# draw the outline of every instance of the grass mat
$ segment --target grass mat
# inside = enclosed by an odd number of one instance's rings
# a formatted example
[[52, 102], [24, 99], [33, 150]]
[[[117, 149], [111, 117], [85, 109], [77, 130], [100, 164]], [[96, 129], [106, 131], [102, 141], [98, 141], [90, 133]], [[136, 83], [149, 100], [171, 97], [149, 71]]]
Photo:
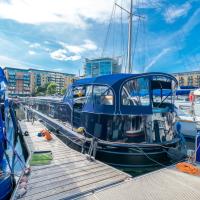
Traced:
[[31, 166], [38, 165], [47, 165], [51, 163], [51, 161], [53, 158], [51, 153], [34, 153], [36, 154], [32, 154], [31, 161], [30, 159], [29, 163]]

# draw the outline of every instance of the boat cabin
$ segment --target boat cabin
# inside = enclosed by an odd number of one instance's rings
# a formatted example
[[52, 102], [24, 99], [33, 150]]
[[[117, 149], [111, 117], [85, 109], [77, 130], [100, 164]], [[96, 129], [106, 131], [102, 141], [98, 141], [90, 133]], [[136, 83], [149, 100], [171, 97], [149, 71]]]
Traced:
[[117, 74], [100, 76], [95, 78], [88, 78], [75, 81], [67, 90], [63, 100], [67, 107], [67, 121], [77, 128], [80, 127], [85, 127], [86, 134], [94, 136], [103, 140], [115, 142], [130, 143], [160, 143], [173, 140], [174, 136], [173, 128], [175, 121], [174, 107], [175, 91], [177, 84], [177, 80], [171, 75], [163, 73], [145, 73], [143, 74]]

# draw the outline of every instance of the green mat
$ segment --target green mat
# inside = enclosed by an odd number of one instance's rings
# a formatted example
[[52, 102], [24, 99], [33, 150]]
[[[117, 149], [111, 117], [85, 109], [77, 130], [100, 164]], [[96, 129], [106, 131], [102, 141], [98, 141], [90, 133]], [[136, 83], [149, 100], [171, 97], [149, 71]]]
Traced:
[[32, 153], [31, 161], [30, 159], [29, 163], [31, 166], [40, 165], [46, 165], [50, 164], [52, 159], [53, 159], [52, 154], [53, 153], [34, 153], [33, 155]]

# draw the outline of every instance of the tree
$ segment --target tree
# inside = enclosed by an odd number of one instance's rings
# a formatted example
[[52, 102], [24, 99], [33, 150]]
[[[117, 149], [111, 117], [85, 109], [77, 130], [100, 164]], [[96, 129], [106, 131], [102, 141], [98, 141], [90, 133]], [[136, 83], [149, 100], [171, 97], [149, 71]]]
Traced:
[[48, 84], [47, 89], [47, 94], [52, 95], [56, 93], [56, 89], [57, 85], [55, 82], [52, 82]]
[[46, 83], [45, 85], [36, 87], [34, 94], [34, 95], [39, 96], [45, 95], [47, 92], [47, 88], [50, 83]]
[[62, 88], [61, 93], [63, 96], [66, 92], [66, 88]]

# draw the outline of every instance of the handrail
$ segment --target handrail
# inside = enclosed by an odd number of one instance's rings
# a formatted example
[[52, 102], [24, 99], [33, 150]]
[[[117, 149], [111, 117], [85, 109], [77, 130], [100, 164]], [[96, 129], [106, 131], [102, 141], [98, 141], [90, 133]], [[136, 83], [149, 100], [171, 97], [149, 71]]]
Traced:
[[[159, 148], [162, 147], [168, 149], [167, 145], [172, 145], [180, 141], [180, 138], [177, 138], [173, 139], [173, 143], [172, 141], [170, 142], [166, 141], [165, 143], [159, 144], [153, 144], [141, 143], [143, 144], [135, 143], [127, 143], [117, 142], [111, 141], [113, 142], [103, 140], [98, 138], [84, 130], [86, 135], [88, 135], [92, 138], [87, 137], [86, 138], [86, 142], [91, 142], [91, 141], [94, 136], [98, 141], [98, 143], [105, 146], [108, 145], [114, 147], [130, 147], [128, 148], [134, 147], [143, 148], [152, 147], [156, 148], [155, 147]], [[57, 120], [55, 119], [51, 118], [36, 110], [28, 107], [29, 106], [26, 106], [27, 108], [36, 114], [43, 117], [47, 119], [50, 118], [49, 120]], [[68, 129], [68, 130], [65, 131], [69, 131], [70, 130], [63, 124], [59, 124], [61, 125], [56, 124], [59, 126], [62, 125], [62, 128]], [[79, 136], [80, 139], [84, 140], [84, 136], [77, 133]], [[71, 130], [74, 133], [76, 133], [75, 131]], [[23, 104], [22, 106], [24, 106]]]

